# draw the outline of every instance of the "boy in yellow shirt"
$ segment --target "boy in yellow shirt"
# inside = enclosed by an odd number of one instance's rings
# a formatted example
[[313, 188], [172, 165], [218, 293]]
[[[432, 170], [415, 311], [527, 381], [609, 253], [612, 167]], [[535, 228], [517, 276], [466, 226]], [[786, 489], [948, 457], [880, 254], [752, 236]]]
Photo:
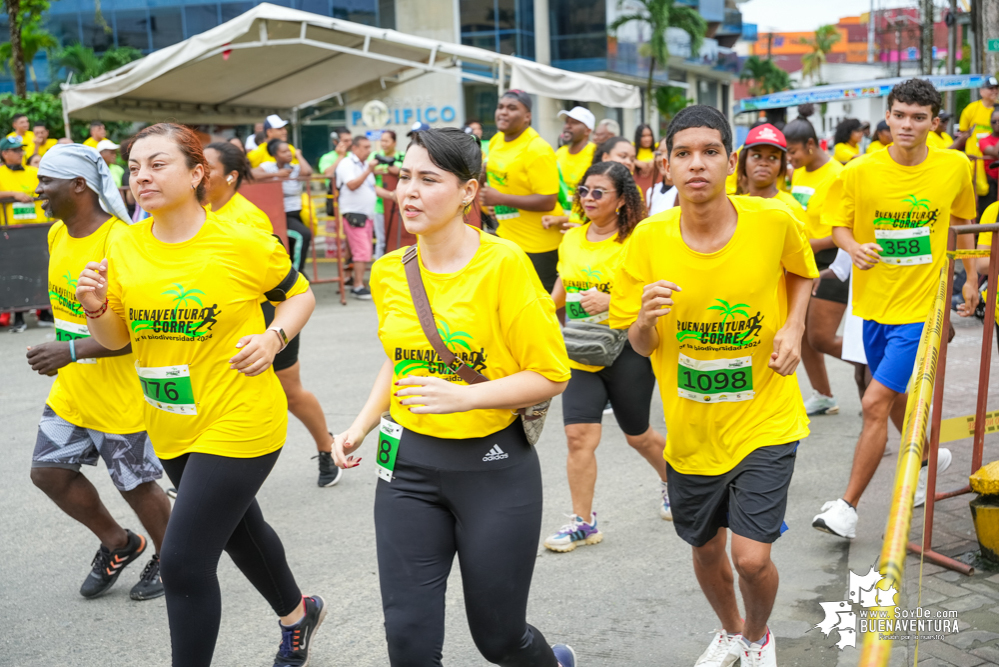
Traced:
[[12, 203], [3, 204], [3, 216], [0, 220], [0, 225], [16, 225], [46, 222], [46, 218], [40, 202], [35, 201], [34, 191], [38, 184], [37, 168], [23, 165], [24, 146], [17, 135], [0, 140], [0, 199], [14, 199]]
[[[725, 179], [737, 167], [728, 120], [715, 108], [695, 104], [674, 116], [666, 136], [668, 177], [678, 189], [680, 205], [646, 220], [636, 228], [615, 279], [610, 304], [610, 327], [628, 330], [633, 350], [651, 359], [662, 397], [668, 431], [665, 452], [670, 502], [676, 533], [693, 547], [694, 570], [723, 627], [696, 664], [721, 667], [741, 659], [743, 664], [776, 665], [775, 640], [766, 625], [778, 588], [778, 574], [770, 556], [772, 544], [786, 528], [783, 521], [797, 444], [808, 435], [808, 421], [794, 371], [798, 364], [811, 283], [818, 274], [803, 225], [781, 200], [726, 196]], [[746, 608], [744, 621], [738, 609], [731, 570], [737, 571]], [[728, 530], [732, 532], [732, 565], [726, 551]]]
[[[925, 320], [931, 308], [940, 274], [945, 265], [949, 224], [964, 224], [976, 216], [976, 202], [966, 158], [954, 151], [931, 148], [925, 144], [940, 108], [941, 96], [927, 80], [910, 79], [895, 86], [887, 99], [886, 119], [894, 141], [892, 146], [848, 165], [840, 174], [841, 196], [831, 221], [834, 242], [850, 255], [856, 270], [853, 274], [853, 313], [864, 320], [863, 341], [872, 379], [863, 396], [863, 429], [856, 447], [849, 481], [843, 497], [826, 503], [812, 521], [815, 529], [852, 540], [856, 533], [858, 502], [881, 461], [887, 441], [889, 417], [900, 425], [908, 389]], [[973, 258], [964, 261], [968, 277], [963, 296], [972, 310], [978, 302], [977, 273]], [[937, 468], [942, 471], [951, 463], [950, 451], [941, 448]], [[916, 506], [925, 498], [925, 469], [916, 492]], [[972, 235], [958, 236], [959, 247], [973, 248]]]

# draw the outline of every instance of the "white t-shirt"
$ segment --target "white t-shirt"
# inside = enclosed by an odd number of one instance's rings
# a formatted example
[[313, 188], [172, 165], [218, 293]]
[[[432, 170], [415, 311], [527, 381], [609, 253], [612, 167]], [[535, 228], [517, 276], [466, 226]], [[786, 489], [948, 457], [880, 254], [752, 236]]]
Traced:
[[351, 151], [338, 164], [335, 173], [336, 181], [339, 192], [339, 205], [341, 213], [359, 213], [373, 218], [375, 213], [376, 196], [375, 191], [375, 177], [371, 172], [357, 189], [352, 190], [345, 184], [358, 178], [367, 167]]
[[[283, 199], [285, 212], [301, 211], [302, 207], [302, 202], [301, 198], [302, 190], [302, 182], [293, 179], [297, 179], [300, 174], [300, 166], [296, 164], [287, 165], [291, 170], [291, 177], [281, 182], [284, 197]], [[260, 168], [268, 173], [277, 173], [279, 170], [275, 161], [261, 163]]]
[[248, 152], [256, 149], [258, 145], [256, 139], [256, 134], [250, 134], [245, 141], [245, 150]]
[[669, 188], [663, 193], [663, 183], [656, 183], [648, 190], [647, 199], [648, 215], [651, 216], [662, 212], [675, 206], [678, 194], [678, 192], [675, 186]]

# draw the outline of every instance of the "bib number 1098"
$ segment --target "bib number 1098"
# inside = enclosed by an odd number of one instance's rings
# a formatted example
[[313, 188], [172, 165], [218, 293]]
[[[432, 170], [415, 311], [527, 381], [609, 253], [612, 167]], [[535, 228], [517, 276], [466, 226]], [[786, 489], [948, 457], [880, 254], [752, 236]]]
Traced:
[[752, 357], [743, 357], [732, 359], [696, 360], [680, 353], [677, 372], [678, 396], [700, 402], [736, 402], [750, 400], [756, 396], [753, 387]]

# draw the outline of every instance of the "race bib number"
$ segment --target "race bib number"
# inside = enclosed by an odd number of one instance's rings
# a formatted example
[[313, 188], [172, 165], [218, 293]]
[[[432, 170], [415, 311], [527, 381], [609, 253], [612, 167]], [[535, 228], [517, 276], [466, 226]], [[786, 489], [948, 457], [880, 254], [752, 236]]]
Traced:
[[583, 292], [568, 292], [566, 295], [566, 315], [573, 321], [584, 322], [601, 323], [605, 321], [609, 318], [609, 312], [605, 311], [591, 316], [585, 309], [581, 303], [581, 299], [583, 294], [596, 288], [591, 288]]
[[403, 432], [403, 427], [393, 421], [385, 414], [380, 421], [378, 449], [376, 460], [376, 470], [379, 477], [387, 482], [391, 482], [398, 452], [400, 439]]
[[[91, 337], [87, 326], [58, 319], [54, 320], [56, 332], [56, 340], [65, 342], [82, 339]], [[98, 359], [92, 358], [78, 359], [75, 363], [84, 364], [96, 364]]]
[[756, 395], [753, 388], [752, 357], [743, 357], [731, 359], [705, 360], [697, 360], [680, 353], [678, 360], [678, 396], [699, 402], [739, 402], [753, 399]]
[[14, 202], [12, 205], [12, 214], [14, 220], [34, 220], [36, 216], [35, 213], [35, 207], [33, 203]]
[[912, 265], [931, 264], [932, 260], [930, 237], [930, 230], [928, 226], [918, 228], [895, 230], [875, 230], [875, 237], [878, 243], [882, 248], [881, 261], [887, 264], [907, 266]]
[[495, 216], [498, 221], [514, 219], [520, 217], [520, 213], [519, 209], [507, 206], [498, 205], [494, 207], [494, 212]]
[[197, 415], [189, 369], [187, 365], [142, 368], [137, 364], [137, 369], [144, 398], [152, 406], [169, 413], [184, 415]]

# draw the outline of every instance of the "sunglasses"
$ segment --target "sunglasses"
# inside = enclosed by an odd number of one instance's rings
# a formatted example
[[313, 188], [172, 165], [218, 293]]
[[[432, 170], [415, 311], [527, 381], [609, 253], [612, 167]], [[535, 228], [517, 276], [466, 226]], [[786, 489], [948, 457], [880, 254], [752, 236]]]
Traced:
[[595, 188], [591, 189], [586, 186], [578, 186], [577, 191], [578, 195], [581, 200], [585, 198], [589, 195], [592, 195], [592, 198], [597, 201], [601, 200], [605, 194], [610, 194], [615, 191], [610, 190], [606, 190], [599, 188]]

